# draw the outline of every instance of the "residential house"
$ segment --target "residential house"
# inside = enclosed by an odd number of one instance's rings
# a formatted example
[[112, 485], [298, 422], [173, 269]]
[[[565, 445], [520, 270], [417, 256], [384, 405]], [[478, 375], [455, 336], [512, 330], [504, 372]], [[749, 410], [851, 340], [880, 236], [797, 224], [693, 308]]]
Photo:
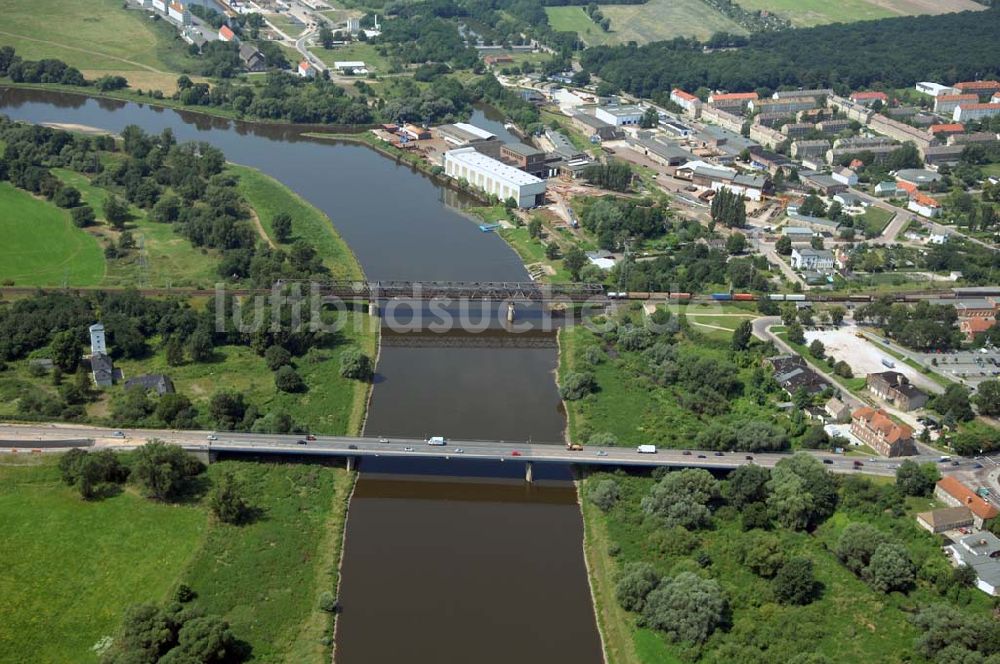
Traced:
[[789, 226], [787, 226], [782, 229], [782, 234], [790, 238], [791, 242], [809, 242], [816, 232], [810, 228]]
[[988, 97], [1000, 91], [1000, 82], [993, 80], [983, 80], [979, 81], [972, 81], [956, 83], [954, 86], [960, 93], [969, 94], [974, 94], [978, 97]]
[[964, 536], [954, 543], [947, 547], [957, 564], [971, 567], [975, 571], [977, 579], [976, 584], [977, 588], [992, 596], [1000, 595], [1000, 540], [990, 532], [981, 532]]
[[947, 138], [947, 144], [951, 145], [958, 144], [968, 144], [972, 143], [983, 144], [991, 144], [1000, 143], [1000, 135], [994, 132], [972, 132], [974, 133], [952, 135]]
[[846, 167], [842, 167], [834, 170], [832, 174], [832, 178], [837, 181], [849, 186], [855, 186], [858, 182], [858, 176], [856, 172]]
[[810, 157], [822, 157], [830, 147], [830, 142], [825, 139], [813, 139], [811, 140], [797, 140], [792, 143], [790, 152], [792, 157], [799, 160]]
[[161, 396], [165, 394], [176, 392], [174, 386], [170, 377], [163, 374], [146, 374], [129, 379], [125, 381], [124, 386], [125, 390], [136, 389], [141, 389], [145, 391], [154, 391]]
[[988, 522], [997, 517], [1000, 511], [985, 499], [977, 494], [970, 488], [955, 477], [950, 475], [938, 480], [934, 493], [934, 497], [951, 506], [965, 506], [973, 513], [973, 524], [975, 528], [980, 529], [984, 528]]
[[685, 112], [693, 116], [697, 117], [699, 111], [702, 103], [696, 96], [678, 88], [676, 88], [671, 91], [670, 100], [685, 110]]
[[928, 132], [882, 114], [874, 114], [868, 124], [869, 129], [902, 142], [913, 142], [920, 150], [929, 146], [934, 142], [934, 136]]
[[788, 136], [779, 131], [763, 125], [757, 124], [751, 124], [749, 131], [749, 135], [750, 139], [759, 143], [769, 149], [776, 149], [788, 139]]
[[841, 400], [836, 397], [831, 397], [825, 404], [824, 409], [829, 417], [835, 422], [840, 423], [845, 423], [851, 420], [851, 415], [850, 407]]
[[229, 26], [224, 24], [219, 28], [218, 32], [218, 36], [219, 40], [226, 42], [231, 42], [237, 39], [236, 35], [233, 31]]
[[965, 129], [964, 125], [960, 123], [939, 123], [928, 126], [928, 131], [935, 136], [941, 139], [945, 139], [951, 135], [964, 133]]
[[908, 203], [908, 209], [921, 215], [928, 218], [932, 218], [937, 217], [940, 213], [941, 205], [935, 198], [916, 191]]
[[818, 104], [816, 97], [806, 96], [799, 96], [775, 99], [749, 100], [748, 106], [751, 113], [783, 113], [789, 115], [816, 108]]
[[724, 109], [707, 106], [702, 108], [701, 119], [706, 122], [711, 122], [723, 128], [736, 133], [741, 133], [744, 121], [742, 117], [729, 112]]
[[264, 71], [267, 66], [266, 58], [259, 49], [248, 43], [241, 43], [239, 50], [239, 55], [240, 59], [247, 71], [254, 72]]
[[92, 375], [96, 385], [100, 387], [110, 387], [113, 385], [114, 373], [114, 369], [112, 360], [110, 356], [101, 352], [92, 354], [90, 360]]
[[299, 63], [297, 68], [297, 72], [300, 77], [307, 78], [315, 78], [317, 75], [317, 69], [309, 61], [304, 60]]
[[833, 200], [841, 204], [842, 207], [847, 208], [859, 208], [868, 207], [868, 202], [852, 192], [841, 192], [833, 195]]
[[875, 195], [878, 197], [894, 198], [906, 196], [907, 192], [904, 190], [900, 189], [896, 182], [892, 181], [883, 181], [875, 186]]
[[1000, 114], [1000, 103], [994, 103], [962, 103], [955, 107], [952, 117], [954, 121], [959, 122], [978, 120], [995, 116]]
[[167, 16], [181, 26], [185, 26], [191, 24], [191, 15], [185, 6], [178, 2], [171, 2], [167, 7]]
[[966, 506], [957, 506], [938, 509], [932, 511], [919, 513], [916, 516], [917, 524], [932, 533], [939, 533], [973, 526], [973, 514]]
[[758, 94], [754, 92], [746, 93], [714, 93], [708, 97], [708, 104], [716, 108], [721, 109], [728, 110], [740, 113], [745, 109], [750, 102], [758, 99]]
[[904, 374], [893, 371], [867, 374], [866, 385], [869, 392], [881, 399], [890, 403], [900, 410], [908, 411], [923, 407], [928, 399], [928, 395], [911, 384], [909, 380]]
[[835, 264], [834, 257], [831, 251], [823, 249], [814, 249], [810, 247], [799, 247], [793, 246], [791, 256], [791, 265], [793, 269], [802, 270], [808, 270], [822, 272], [834, 270]]
[[832, 119], [828, 120], [823, 120], [815, 124], [816, 129], [826, 134], [837, 134], [849, 128], [851, 124], [851, 121], [846, 119]]
[[959, 144], [941, 145], [931, 146], [923, 149], [923, 156], [924, 160], [927, 165], [956, 164], [960, 161], [965, 145]]
[[850, 99], [852, 102], [866, 106], [870, 106], [877, 101], [882, 103], [884, 105], [888, 103], [888, 97], [885, 92], [877, 91], [859, 91], [851, 94]]
[[782, 134], [789, 138], [798, 138], [807, 135], [816, 129], [816, 125], [808, 122], [802, 123], [789, 123], [784, 125], [780, 130]]
[[773, 92], [772, 99], [782, 99], [794, 97], [828, 97], [833, 95], [834, 91], [831, 89], [807, 89], [805, 90], [785, 90]]
[[942, 95], [935, 98], [934, 105], [934, 112], [946, 116], [951, 116], [958, 105], [963, 103], [972, 104], [980, 102], [977, 94], [960, 94], [954, 94]]
[[755, 168], [766, 170], [774, 176], [779, 170], [791, 169], [791, 160], [784, 155], [755, 146], [748, 149], [751, 160], [751, 165]]
[[893, 457], [917, 454], [913, 441], [913, 431], [909, 426], [897, 424], [883, 411], [874, 409], [870, 407], [862, 407], [853, 412], [850, 430], [851, 434], [873, 449], [877, 453], [883, 456]]
[[105, 330], [102, 323], [95, 323], [89, 327], [91, 346], [91, 354], [107, 354]]

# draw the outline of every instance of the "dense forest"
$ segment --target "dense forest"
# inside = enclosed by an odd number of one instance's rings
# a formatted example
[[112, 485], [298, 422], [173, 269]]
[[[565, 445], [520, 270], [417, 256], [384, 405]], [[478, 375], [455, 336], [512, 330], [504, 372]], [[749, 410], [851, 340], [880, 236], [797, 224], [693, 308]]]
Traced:
[[1000, 52], [996, 42], [1000, 29], [1000, 8], [985, 11], [898, 18], [752, 35], [746, 47], [729, 51], [705, 52], [702, 43], [682, 38], [639, 46], [594, 47], [581, 55], [583, 67], [629, 93], [651, 98], [677, 87], [693, 91], [701, 88], [743, 90], [788, 86], [809, 88], [832, 87], [840, 91], [873, 86], [906, 87], [923, 80], [953, 82], [1000, 74]]

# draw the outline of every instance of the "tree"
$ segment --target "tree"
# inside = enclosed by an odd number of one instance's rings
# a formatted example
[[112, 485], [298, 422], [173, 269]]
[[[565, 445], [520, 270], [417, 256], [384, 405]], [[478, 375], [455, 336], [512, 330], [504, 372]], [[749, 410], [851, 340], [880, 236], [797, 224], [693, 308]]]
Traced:
[[982, 415], [991, 416], [1000, 415], [1000, 381], [996, 380], [987, 380], [980, 383], [974, 400], [979, 410]]
[[723, 486], [723, 494], [728, 502], [737, 509], [743, 511], [749, 504], [765, 502], [767, 498], [767, 485], [771, 474], [769, 469], [755, 464], [740, 465], [734, 472], [729, 475]]
[[742, 563], [755, 574], [764, 578], [771, 578], [775, 576], [786, 562], [783, 545], [778, 537], [770, 533], [757, 531], [749, 533], [744, 540], [741, 556]]
[[591, 502], [605, 512], [613, 508], [617, 501], [619, 496], [619, 488], [617, 483], [612, 479], [605, 479], [593, 485], [588, 495]]
[[284, 347], [277, 345], [272, 345], [267, 348], [264, 355], [265, 362], [270, 370], [276, 371], [281, 367], [290, 363], [291, 359], [291, 355]]
[[735, 232], [730, 234], [726, 241], [726, 251], [731, 255], [737, 255], [743, 253], [746, 249], [747, 243], [745, 235], [739, 232]]
[[[171, 648], [175, 641], [175, 626], [162, 610], [151, 604], [141, 604], [128, 607], [125, 612], [120, 633], [115, 640], [114, 650], [101, 661], [114, 664], [129, 662], [157, 662], [161, 655]], [[114, 656], [123, 654], [128, 654], [129, 658]]]
[[831, 441], [830, 437], [822, 425], [817, 425], [809, 428], [803, 436], [801, 442], [803, 448], [810, 449], [830, 449]]
[[176, 498], [185, 488], [189, 479], [204, 469], [202, 464], [179, 447], [167, 444], [157, 439], [153, 439], [136, 450], [131, 474], [146, 495], [157, 500], [165, 501]]
[[616, 596], [621, 606], [627, 610], [637, 612], [642, 612], [646, 598], [660, 583], [661, 579], [652, 565], [646, 562], [633, 562], [625, 565], [616, 583]]
[[691, 572], [682, 572], [671, 580], [663, 582], [647, 595], [642, 615], [644, 624], [653, 629], [662, 630], [671, 641], [680, 642], [703, 643], [722, 621], [727, 605], [725, 594], [717, 582], [709, 579], [703, 579]]
[[656, 128], [659, 122], [659, 115], [656, 109], [651, 106], [646, 109], [643, 114], [641, 119], [640, 126], [647, 129]]
[[593, 375], [589, 372], [568, 372], [562, 381], [560, 388], [560, 394], [564, 400], [578, 400], [595, 391], [597, 386]]
[[283, 365], [275, 373], [275, 385], [277, 389], [284, 392], [293, 393], [302, 392], [306, 390], [306, 384], [300, 375], [289, 365]]
[[188, 352], [193, 362], [204, 362], [212, 358], [214, 350], [214, 344], [210, 333], [202, 329], [197, 329], [192, 334], [188, 341]]
[[818, 591], [819, 585], [814, 575], [813, 564], [811, 560], [801, 557], [791, 559], [781, 567], [774, 578], [773, 587], [776, 597], [781, 604], [804, 605], [811, 603], [815, 598]]
[[78, 207], [74, 207], [71, 211], [71, 216], [74, 223], [77, 227], [83, 228], [94, 224], [96, 220], [96, 216], [92, 206], [85, 204]]
[[809, 346], [810, 354], [814, 357], [818, 359], [823, 359], [825, 355], [825, 348], [822, 342], [818, 339], [814, 339]]
[[52, 200], [58, 206], [64, 208], [72, 208], [81, 204], [81, 193], [74, 187], [66, 185], [56, 190]]
[[52, 363], [65, 373], [75, 372], [79, 364], [82, 354], [82, 346], [76, 334], [68, 330], [59, 333], [54, 336], [51, 343]]
[[173, 194], [167, 194], [159, 199], [153, 206], [150, 212], [150, 218], [159, 223], [172, 223], [178, 220], [182, 206], [181, 198]]
[[859, 575], [866, 569], [878, 545], [886, 541], [886, 536], [876, 528], [866, 523], [850, 523], [845, 527], [835, 547], [835, 553], [848, 569]]
[[775, 242], [775, 249], [778, 254], [785, 256], [790, 256], [792, 249], [792, 243], [790, 237], [783, 235]]
[[541, 220], [537, 217], [533, 217], [528, 225], [528, 229], [529, 237], [536, 239], [540, 238], [542, 233], [542, 224]]
[[786, 332], [789, 342], [800, 345], [805, 343], [804, 331], [801, 324], [799, 322], [795, 321], [787, 327], [787, 332]]
[[118, 230], [123, 230], [126, 222], [129, 218], [128, 206], [121, 201], [118, 197], [113, 194], [109, 194], [105, 200], [104, 209], [105, 218], [112, 227]]
[[846, 314], [846, 310], [843, 306], [835, 305], [828, 310], [832, 323], [836, 326], [840, 326], [843, 321]]
[[342, 352], [340, 360], [340, 375], [346, 378], [365, 381], [371, 379], [373, 375], [373, 364], [370, 358], [355, 347], [350, 347]]
[[318, 40], [324, 49], [329, 50], [333, 48], [335, 39], [332, 30], [328, 27], [325, 26], [320, 29], [318, 36]]
[[129, 471], [120, 461], [118, 456], [114, 451], [107, 449], [94, 452], [87, 452], [75, 447], [60, 458], [59, 466], [63, 482], [70, 486], [76, 486], [84, 500], [90, 500], [108, 493], [128, 478]]
[[719, 496], [718, 484], [707, 470], [691, 468], [667, 473], [650, 491], [641, 501], [641, 508], [645, 513], [658, 518], [668, 527], [682, 526], [690, 530], [708, 525], [711, 514], [708, 505]]
[[713, 198], [710, 209], [712, 221], [730, 228], [739, 228], [745, 226], [746, 220], [746, 209], [745, 202], [741, 194], [733, 192], [726, 188], [721, 188]]
[[580, 281], [580, 271], [588, 262], [586, 255], [579, 247], [574, 246], [566, 252], [563, 258], [563, 265], [570, 274], [573, 281]]
[[233, 430], [243, 422], [247, 409], [244, 394], [237, 392], [221, 391], [214, 394], [210, 400], [209, 411], [218, 428], [226, 430]]
[[169, 366], [181, 366], [184, 362], [184, 350], [182, 341], [178, 336], [174, 335], [169, 338], [166, 344], [165, 351], [166, 361]]
[[943, 394], [937, 395], [930, 400], [928, 406], [944, 416], [949, 416], [957, 421], [968, 421], [973, 419], [975, 415], [971, 407], [968, 388], [956, 383], [951, 383]]
[[820, 250], [824, 249], [824, 241], [822, 236], [813, 235], [810, 239], [810, 244], [811, 248], [816, 250]]
[[276, 240], [281, 243], [287, 243], [291, 237], [292, 229], [292, 218], [290, 214], [286, 212], [279, 212], [272, 220], [272, 227]]
[[746, 350], [752, 337], [752, 324], [750, 320], [742, 320], [732, 334], [731, 343], [732, 350], [741, 351]]
[[253, 511], [247, 501], [245, 489], [237, 480], [232, 472], [227, 471], [222, 473], [213, 485], [208, 498], [209, 506], [212, 512], [220, 521], [231, 524], [238, 525], [245, 522]]
[[915, 577], [915, 568], [905, 547], [897, 542], [887, 541], [879, 544], [873, 552], [865, 574], [870, 585], [876, 590], [883, 592], [889, 592], [895, 590], [905, 590], [912, 585]]
[[545, 257], [550, 260], [554, 260], [560, 257], [560, 253], [558, 245], [554, 242], [549, 242], [545, 247]]
[[820, 198], [813, 192], [803, 201], [798, 210], [799, 214], [816, 217], [822, 217], [826, 215], [826, 206]]
[[797, 453], [791, 457], [780, 460], [772, 470], [772, 477], [767, 487], [770, 494], [767, 503], [772, 516], [784, 526], [795, 529], [804, 529], [814, 526], [832, 514], [836, 504], [837, 495], [835, 482], [818, 459], [805, 453]]
[[939, 478], [939, 473], [935, 464], [931, 463], [921, 465], [912, 460], [908, 459], [900, 463], [896, 471], [896, 485], [902, 494], [908, 496], [927, 496], [932, 492]]

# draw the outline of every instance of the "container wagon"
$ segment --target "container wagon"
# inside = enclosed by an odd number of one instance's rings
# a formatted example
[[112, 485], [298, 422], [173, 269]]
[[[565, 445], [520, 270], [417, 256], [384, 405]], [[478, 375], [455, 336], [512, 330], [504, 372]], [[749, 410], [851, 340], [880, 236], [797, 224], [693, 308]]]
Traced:
[[806, 294], [785, 294], [785, 301], [806, 301]]
[[732, 296], [732, 300], [743, 301], [752, 301], [756, 298], [753, 294], [747, 293], [737, 293]]
[[711, 293], [711, 299], [719, 301], [729, 301], [733, 299], [733, 296], [729, 293]]

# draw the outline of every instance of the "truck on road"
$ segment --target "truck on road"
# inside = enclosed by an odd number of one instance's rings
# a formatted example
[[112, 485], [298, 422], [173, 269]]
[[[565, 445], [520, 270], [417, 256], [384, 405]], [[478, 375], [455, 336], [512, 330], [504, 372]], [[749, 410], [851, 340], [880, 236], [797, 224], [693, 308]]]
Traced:
[[570, 451], [581, 451], [584, 449], [582, 445], [578, 443], [567, 442], [566, 449]]
[[646, 445], [639, 445], [636, 451], [640, 454], [657, 454], [657, 447], [653, 445], [644, 444]]

